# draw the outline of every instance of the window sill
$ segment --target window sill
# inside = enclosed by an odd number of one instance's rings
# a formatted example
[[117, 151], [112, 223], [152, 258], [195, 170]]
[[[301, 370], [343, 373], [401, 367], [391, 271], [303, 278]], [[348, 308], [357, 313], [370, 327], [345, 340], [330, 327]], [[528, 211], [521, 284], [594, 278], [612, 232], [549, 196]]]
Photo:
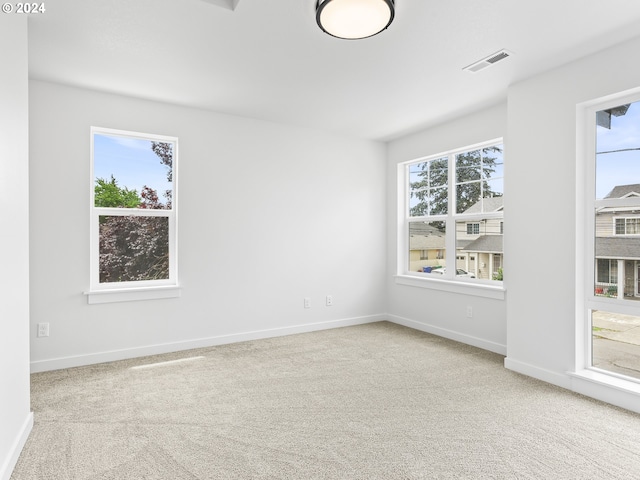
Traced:
[[181, 287], [172, 285], [170, 286], [163, 286], [136, 288], [118, 289], [114, 289], [84, 292], [87, 297], [88, 304], [97, 304], [157, 299], [176, 298], [181, 296]]
[[569, 372], [568, 374], [575, 379], [586, 381], [597, 386], [612, 388], [619, 391], [636, 395], [640, 395], [640, 383], [632, 380], [630, 380], [606, 373], [603, 373], [597, 370], [586, 369], [575, 372]]
[[395, 275], [395, 283], [399, 285], [404, 285], [434, 290], [460, 294], [476, 296], [501, 300], [504, 300], [506, 291], [503, 286], [499, 286], [443, 279], [431, 279], [414, 276], [404, 275]]

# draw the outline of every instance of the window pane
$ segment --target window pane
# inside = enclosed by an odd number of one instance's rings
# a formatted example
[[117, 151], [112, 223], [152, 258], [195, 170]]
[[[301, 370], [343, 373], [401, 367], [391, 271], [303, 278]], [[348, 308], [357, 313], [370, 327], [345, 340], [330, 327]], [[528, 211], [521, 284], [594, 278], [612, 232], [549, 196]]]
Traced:
[[439, 273], [441, 269], [446, 266], [445, 257], [446, 239], [446, 229], [445, 222], [409, 222], [409, 263], [408, 267], [410, 272]]
[[169, 279], [169, 223], [167, 217], [129, 216], [99, 216], [99, 278], [101, 283]]
[[502, 144], [456, 155], [456, 213], [474, 213], [495, 211], [502, 206], [502, 200], [491, 202], [480, 202], [481, 199], [488, 198], [500, 197], [504, 194], [503, 179], [503, 151]]
[[615, 206], [605, 205], [598, 205], [595, 210], [595, 262], [594, 295], [605, 296], [621, 300], [640, 299], [640, 291], [636, 282], [640, 250], [640, 215], [636, 204], [640, 195], [640, 101], [600, 111], [596, 118], [596, 191], [595, 195], [597, 199], [618, 199], [621, 203]]
[[[596, 298], [605, 297], [616, 300], [627, 307], [640, 300], [640, 210], [637, 203], [640, 193], [640, 101], [598, 111], [596, 117], [595, 197], [596, 201], [595, 216], [594, 286], [593, 294]], [[616, 373], [640, 379], [640, 347], [633, 338], [633, 331], [640, 327], [640, 317], [607, 311], [592, 310], [591, 318], [592, 366]]]
[[504, 167], [503, 148], [502, 144], [497, 146], [483, 149], [483, 178], [504, 178]]
[[99, 207], [168, 209], [172, 208], [173, 184], [173, 165], [174, 147], [173, 143], [160, 142], [132, 137], [106, 135], [95, 133], [94, 138], [94, 206]]
[[[483, 198], [488, 198], [499, 197], [503, 196], [504, 193], [503, 178], [494, 179], [488, 180], [484, 182], [483, 194]], [[492, 211], [486, 209], [484, 211]]]
[[603, 311], [592, 311], [592, 366], [620, 374], [640, 379], [640, 346], [629, 341], [629, 333], [640, 328], [640, 317]]
[[482, 212], [482, 204], [480, 203], [482, 182], [473, 182], [457, 185], [456, 186], [456, 213], [467, 213]]
[[640, 196], [640, 147], [640, 102], [630, 103], [597, 112], [596, 167], [596, 199], [621, 198], [631, 195]]
[[448, 158], [444, 157], [428, 161], [412, 164], [408, 166], [409, 170], [409, 200], [410, 216], [438, 215], [447, 213], [448, 197]]
[[464, 182], [472, 181], [481, 179], [481, 150], [475, 150], [473, 151], [457, 154], [455, 158], [456, 166], [456, 183], [458, 184]]
[[466, 221], [456, 221], [456, 276], [461, 277], [467, 277], [501, 281], [503, 277], [502, 267], [503, 263], [503, 237], [502, 232], [503, 219], [498, 218], [470, 222]]

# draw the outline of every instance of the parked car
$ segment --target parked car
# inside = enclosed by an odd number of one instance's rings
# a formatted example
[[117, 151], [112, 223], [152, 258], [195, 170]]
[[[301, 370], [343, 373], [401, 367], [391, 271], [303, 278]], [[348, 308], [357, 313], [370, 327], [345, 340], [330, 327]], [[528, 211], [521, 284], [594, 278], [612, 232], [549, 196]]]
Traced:
[[[457, 270], [456, 268], [456, 276], [463, 277], [472, 278], [476, 278], [474, 274], [458, 268]], [[429, 273], [434, 273], [442, 275], [446, 273], [446, 268], [441, 268], [439, 269], [434, 269]]]
[[458, 268], [457, 270], [456, 268], [456, 276], [471, 278], [476, 278], [474, 274]]

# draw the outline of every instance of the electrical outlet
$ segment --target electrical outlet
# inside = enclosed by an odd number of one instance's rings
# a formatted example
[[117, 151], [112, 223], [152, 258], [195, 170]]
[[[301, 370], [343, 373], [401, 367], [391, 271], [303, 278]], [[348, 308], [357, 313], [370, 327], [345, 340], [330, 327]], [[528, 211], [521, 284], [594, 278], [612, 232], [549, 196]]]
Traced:
[[326, 306], [333, 306], [333, 299], [332, 295], [327, 295], [326, 298]]
[[304, 308], [306, 309], [311, 308], [311, 299], [309, 297], [305, 297], [304, 300]]
[[473, 310], [471, 306], [467, 306], [466, 313], [466, 317], [468, 318], [472, 318], [473, 316]]
[[38, 323], [37, 326], [37, 337], [48, 337], [49, 335], [49, 323]]

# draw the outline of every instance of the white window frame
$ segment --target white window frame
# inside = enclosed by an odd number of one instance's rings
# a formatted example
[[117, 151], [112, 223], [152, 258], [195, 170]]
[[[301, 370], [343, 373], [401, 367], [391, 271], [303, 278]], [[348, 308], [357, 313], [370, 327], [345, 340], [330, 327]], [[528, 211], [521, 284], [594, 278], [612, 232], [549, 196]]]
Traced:
[[[640, 217], [637, 216], [633, 217], [619, 217], [613, 217], [613, 234], [617, 236], [640, 236]], [[624, 221], [624, 233], [617, 233], [617, 224], [620, 220]], [[636, 223], [635, 227], [636, 233], [628, 233], [629, 223]], [[623, 197], [626, 199], [635, 198], [630, 196]], [[634, 222], [629, 222], [631, 220]]]
[[[467, 235], [480, 235], [480, 223], [478, 222], [468, 222], [466, 223]], [[471, 232], [469, 231], [471, 228]]]
[[[178, 211], [178, 138], [170, 136], [144, 133], [91, 126], [90, 132], [90, 223], [90, 272], [89, 289], [85, 294], [90, 304], [180, 297], [181, 292], [178, 281], [177, 235]], [[171, 143], [174, 145], [172, 164], [172, 192], [171, 209], [109, 208], [95, 206], [94, 144], [95, 135], [103, 135]], [[169, 238], [169, 279], [151, 280], [103, 283], [99, 281], [99, 216], [125, 216], [164, 217], [168, 218]]]
[[575, 361], [573, 370], [568, 373], [574, 378], [573, 389], [598, 398], [606, 398], [609, 402], [613, 397], [609, 389], [630, 394], [633, 397], [624, 397], [624, 401], [636, 402], [640, 392], [640, 381], [591, 366], [592, 352], [592, 328], [591, 315], [593, 310], [602, 310], [615, 313], [640, 316], [640, 302], [633, 300], [617, 299], [595, 296], [595, 235], [596, 231], [595, 216], [596, 208], [627, 206], [631, 204], [640, 208], [640, 197], [620, 199], [612, 198], [596, 200], [596, 112], [628, 103], [640, 102], [640, 88], [576, 105], [577, 127], [576, 158], [576, 293], [575, 346]]
[[[456, 213], [456, 198], [455, 159], [457, 154], [498, 145], [504, 146], [503, 138], [496, 138], [487, 141], [399, 163], [397, 173], [398, 185], [398, 195], [397, 268], [395, 278], [396, 284], [405, 285], [497, 299], [505, 299], [505, 282], [456, 276], [456, 223], [468, 221], [475, 223], [494, 218], [503, 219], [503, 209], [498, 212], [466, 213]], [[409, 165], [438, 159], [448, 157], [448, 202], [447, 214], [409, 217]], [[445, 257], [447, 265], [451, 265], [444, 274], [436, 276], [431, 274], [409, 271], [409, 222], [431, 222], [444, 221], [446, 226], [445, 249]]]

